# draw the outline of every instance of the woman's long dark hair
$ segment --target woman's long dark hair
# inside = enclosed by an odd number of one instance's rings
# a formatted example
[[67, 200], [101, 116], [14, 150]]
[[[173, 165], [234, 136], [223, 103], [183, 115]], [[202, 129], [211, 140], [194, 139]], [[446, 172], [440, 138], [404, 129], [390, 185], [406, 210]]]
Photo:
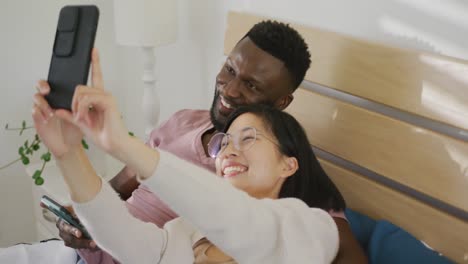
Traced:
[[297, 120], [289, 114], [268, 105], [257, 105], [239, 107], [229, 117], [224, 130], [226, 132], [234, 120], [241, 115], [245, 113], [251, 113], [263, 120], [265, 126], [269, 129], [279, 142], [280, 152], [289, 157], [295, 157], [298, 162], [298, 169], [293, 176], [287, 178], [280, 190], [279, 198], [295, 197], [301, 200], [311, 207], [315, 207], [323, 209], [327, 211], [343, 211], [346, 206], [344, 199], [339, 191], [320, 165], [314, 153], [304, 130]]

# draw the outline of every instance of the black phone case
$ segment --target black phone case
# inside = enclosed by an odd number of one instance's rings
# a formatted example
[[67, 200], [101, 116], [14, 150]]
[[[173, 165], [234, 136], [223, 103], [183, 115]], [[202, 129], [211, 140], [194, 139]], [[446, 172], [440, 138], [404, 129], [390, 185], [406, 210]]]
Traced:
[[88, 76], [91, 59], [91, 53], [94, 43], [99, 17], [99, 10], [96, 6], [90, 5], [84, 6], [66, 6], [61, 9], [56, 32], [48, 78], [51, 91], [46, 97], [50, 106], [55, 109], [61, 108], [71, 110], [71, 105], [74, 92], [77, 85], [87, 83]]

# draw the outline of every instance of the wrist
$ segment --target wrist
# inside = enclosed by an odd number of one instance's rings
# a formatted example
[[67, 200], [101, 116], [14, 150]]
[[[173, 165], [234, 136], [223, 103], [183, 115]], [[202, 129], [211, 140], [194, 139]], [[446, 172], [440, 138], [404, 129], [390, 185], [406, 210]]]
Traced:
[[85, 151], [81, 145], [79, 146], [69, 148], [66, 152], [59, 156], [55, 156], [56, 161], [61, 163], [65, 163], [76, 160], [77, 157]]
[[149, 177], [153, 174], [156, 167], [159, 162], [159, 152], [155, 149], [150, 148], [139, 139], [134, 137], [130, 136], [121, 142], [119, 149], [114, 157], [124, 163], [129, 167], [136, 171], [140, 179], [145, 179]]
[[109, 154], [118, 160], [124, 163], [126, 163], [129, 157], [129, 150], [135, 143], [135, 141], [133, 137], [129, 135], [126, 135], [121, 138], [116, 142], [114, 143], [114, 147], [109, 151], [108, 152]]
[[101, 186], [101, 180], [94, 170], [83, 148], [82, 147], [67, 151], [67, 153], [56, 159], [57, 165], [69, 190], [71, 199], [76, 202], [82, 203], [92, 200], [100, 190]]

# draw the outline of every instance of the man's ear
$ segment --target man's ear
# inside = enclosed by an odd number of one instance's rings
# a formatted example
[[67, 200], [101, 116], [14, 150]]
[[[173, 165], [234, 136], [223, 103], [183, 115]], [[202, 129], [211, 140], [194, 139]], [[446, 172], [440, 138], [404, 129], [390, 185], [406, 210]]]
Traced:
[[294, 98], [295, 97], [291, 94], [288, 94], [278, 99], [275, 103], [275, 107], [281, 110], [282, 110], [286, 109], [287, 105], [288, 107], [289, 105]]
[[282, 173], [283, 172], [281, 177], [283, 178], [287, 178], [293, 175], [297, 171], [299, 167], [297, 159], [294, 157], [284, 157], [284, 164]]

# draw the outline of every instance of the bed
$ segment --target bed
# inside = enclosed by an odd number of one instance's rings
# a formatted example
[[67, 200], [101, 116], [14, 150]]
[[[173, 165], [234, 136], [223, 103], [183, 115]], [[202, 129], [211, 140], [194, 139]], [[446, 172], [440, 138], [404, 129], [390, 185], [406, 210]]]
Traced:
[[[304, 36], [312, 55], [312, 64], [301, 87], [294, 94], [295, 100], [286, 110], [296, 117], [305, 128], [323, 167], [344, 195], [349, 208], [375, 219], [385, 219], [402, 228], [448, 258], [458, 263], [468, 263], [468, 61], [414, 50], [397, 48], [311, 27], [307, 27], [290, 23]], [[266, 18], [245, 13], [229, 12], [224, 51], [226, 55], [253, 24]]]

